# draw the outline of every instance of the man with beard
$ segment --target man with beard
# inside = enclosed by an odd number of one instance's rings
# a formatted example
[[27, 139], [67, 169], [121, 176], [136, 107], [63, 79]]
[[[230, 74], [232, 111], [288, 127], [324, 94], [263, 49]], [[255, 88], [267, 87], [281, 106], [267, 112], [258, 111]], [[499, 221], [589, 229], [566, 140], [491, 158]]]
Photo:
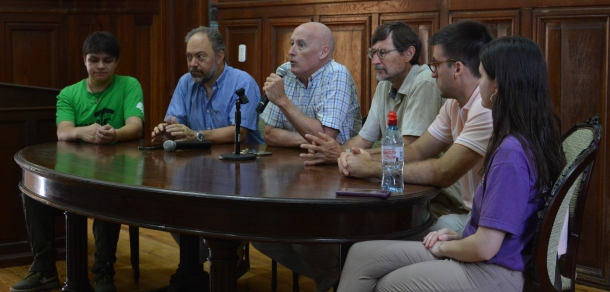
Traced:
[[[387, 113], [394, 110], [399, 118], [398, 128], [402, 135], [405, 145], [410, 144], [423, 134], [434, 120], [445, 100], [440, 96], [436, 83], [432, 77], [429, 67], [419, 65], [419, 57], [421, 53], [421, 43], [415, 31], [409, 26], [403, 22], [389, 22], [378, 27], [372, 37], [372, 47], [368, 49], [368, 55], [371, 59], [379, 82], [365, 123], [359, 134], [350, 139], [342, 145], [324, 133], [320, 133], [316, 136], [307, 134], [305, 138], [316, 143], [310, 144], [302, 144], [301, 148], [310, 149], [309, 154], [301, 154], [301, 157], [311, 159], [304, 162], [308, 165], [327, 163], [336, 164], [341, 152], [352, 147], [367, 149], [371, 148], [374, 142], [380, 140], [386, 131]], [[379, 154], [381, 148], [366, 150], [373, 154]]]
[[[415, 31], [403, 21], [385, 23], [377, 28], [371, 39], [372, 46], [368, 51], [368, 55], [371, 59], [379, 82], [365, 123], [359, 135], [353, 137], [342, 145], [324, 133], [320, 133], [316, 136], [307, 134], [306, 138], [315, 143], [309, 144], [302, 144], [301, 148], [309, 149], [309, 153], [304, 153], [300, 156], [308, 159], [304, 164], [311, 165], [326, 163], [336, 164], [341, 153], [353, 147], [365, 149], [371, 154], [380, 154], [381, 147], [371, 148], [375, 141], [379, 141], [384, 135], [387, 128], [387, 114], [391, 111], [396, 112], [398, 117], [398, 127], [405, 145], [410, 144], [425, 133], [436, 117], [441, 107], [447, 99], [441, 97], [429, 66], [419, 64], [419, 57], [421, 53], [421, 43]], [[445, 214], [454, 213], [468, 213], [468, 209], [462, 203], [459, 187], [457, 183], [442, 190], [440, 195], [431, 202], [431, 211], [436, 218]]]
[[181, 77], [179, 81], [167, 111], [165, 121], [154, 128], [152, 135], [152, 142], [163, 142], [167, 140], [186, 141], [209, 141], [214, 144], [227, 143], [234, 143], [235, 103], [238, 97], [234, 92], [238, 89], [243, 88], [250, 102], [241, 106], [241, 142], [263, 144], [264, 141], [258, 129], [258, 116], [254, 109], [260, 100], [260, 94], [258, 86], [254, 79], [247, 73], [229, 66], [225, 62], [225, 49], [222, 37], [217, 30], [202, 26], [191, 30], [186, 36], [185, 40], [187, 44], [186, 55], [189, 72]]
[[[241, 142], [256, 144], [265, 144], [258, 128], [258, 115], [255, 110], [256, 105], [260, 102], [260, 94], [258, 85], [248, 73], [232, 67], [225, 63], [225, 45], [218, 30], [202, 26], [190, 31], [185, 38], [187, 44], [186, 53], [189, 72], [182, 76], [179, 81], [167, 111], [165, 121], [154, 128], [152, 135], [152, 142], [163, 142], [167, 140], [186, 141], [209, 141], [214, 144], [233, 143], [235, 132], [235, 104], [238, 97], [234, 92], [242, 87], [250, 102], [241, 106]], [[208, 250], [204, 243], [200, 239], [200, 262], [207, 260]], [[238, 262], [238, 277], [246, 273], [249, 268], [249, 262]], [[238, 258], [241, 260], [247, 242], [243, 242], [238, 249]], [[179, 234], [171, 233], [175, 240], [179, 242]]]
[[[482, 179], [480, 171], [492, 132], [492, 118], [490, 110], [482, 106], [478, 83], [481, 76], [479, 70], [479, 52], [493, 38], [484, 23], [470, 20], [462, 20], [446, 26], [437, 31], [428, 41], [433, 50], [429, 66], [436, 81], [441, 96], [446, 97], [447, 101], [441, 108], [438, 115], [424, 134], [414, 142], [404, 146], [404, 179], [406, 183], [430, 185], [441, 187], [447, 187], [459, 180], [461, 197], [449, 203], [453, 203], [465, 206], [469, 211], [472, 207], [472, 201], [476, 188]], [[381, 163], [372, 160], [367, 150], [352, 147], [350, 153], [342, 152], [338, 162], [339, 171], [345, 175], [360, 178], [381, 177]], [[429, 232], [446, 228], [459, 231], [464, 227], [469, 219], [469, 214], [462, 212], [452, 212], [438, 218], [435, 224], [426, 231], [407, 238], [413, 240], [422, 240]], [[438, 156], [442, 151], [446, 151], [442, 156]]]

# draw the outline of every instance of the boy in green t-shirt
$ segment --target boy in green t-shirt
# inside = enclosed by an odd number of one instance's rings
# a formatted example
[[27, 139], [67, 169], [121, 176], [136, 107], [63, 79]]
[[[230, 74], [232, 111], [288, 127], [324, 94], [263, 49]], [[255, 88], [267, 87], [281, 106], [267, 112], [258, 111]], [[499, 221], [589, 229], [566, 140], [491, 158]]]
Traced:
[[[58, 96], [56, 119], [58, 141], [82, 141], [90, 143], [105, 144], [136, 139], [140, 138], [144, 117], [143, 96], [141, 87], [138, 81], [131, 77], [114, 75], [121, 49], [116, 38], [108, 32], [93, 32], [83, 43], [83, 58], [88, 74], [87, 78], [63, 89]], [[55, 239], [54, 218], [60, 211], [38, 202], [22, 194], [24, 209], [34, 260], [28, 275], [9, 290], [13, 292], [34, 291], [46, 291], [60, 286], [55, 264], [56, 250], [54, 243]], [[92, 270], [95, 275], [95, 292], [116, 292], [113, 278], [120, 224], [95, 219], [93, 226], [96, 247], [95, 260]]]

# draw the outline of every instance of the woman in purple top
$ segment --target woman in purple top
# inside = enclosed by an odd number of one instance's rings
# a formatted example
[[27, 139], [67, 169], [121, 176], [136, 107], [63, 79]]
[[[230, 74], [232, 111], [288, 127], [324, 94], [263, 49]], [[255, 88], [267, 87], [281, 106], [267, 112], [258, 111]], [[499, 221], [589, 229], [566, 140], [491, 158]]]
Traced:
[[492, 110], [493, 122], [493, 132], [481, 171], [483, 179], [474, 196], [471, 218], [462, 233], [446, 229], [432, 232], [423, 239], [423, 243], [404, 241], [369, 241], [355, 244], [350, 251], [339, 284], [340, 291], [522, 291], [525, 283], [523, 274], [531, 260], [532, 243], [537, 222], [537, 213], [542, 207], [543, 197], [549, 190], [565, 164], [565, 157], [562, 149], [558, 121], [553, 111], [549, 93], [546, 62], [540, 48], [531, 40], [517, 36], [497, 38], [481, 50], [479, 70], [481, 74], [479, 83], [483, 106]]

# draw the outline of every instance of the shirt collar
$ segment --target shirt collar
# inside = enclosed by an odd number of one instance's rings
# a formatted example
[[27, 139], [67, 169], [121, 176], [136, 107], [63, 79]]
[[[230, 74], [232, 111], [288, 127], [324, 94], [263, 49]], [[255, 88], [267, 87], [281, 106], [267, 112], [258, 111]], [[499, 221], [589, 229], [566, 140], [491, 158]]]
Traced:
[[[322, 75], [323, 73], [330, 65], [334, 60], [334, 59], [327, 63], [311, 75], [308, 79], [308, 84], [307, 88], [309, 88], [314, 85], [314, 81], [318, 80]], [[297, 78], [297, 79], [304, 87], [304, 84]]]
[[225, 61], [223, 71], [216, 81], [215, 81], [213, 85], [213, 89], [219, 88], [226, 78], [229, 78], [225, 76], [229, 75], [228, 74], [227, 72], [230, 67]]
[[398, 90], [395, 90], [391, 85], [389, 91], [389, 96], [393, 99], [399, 98], [402, 99], [402, 97], [406, 96], [409, 91], [411, 85], [414, 80], [420, 72], [421, 70], [422, 72], [423, 67], [419, 65], [412, 65], [412, 66], [409, 72]]
[[[406, 95], [408, 92], [411, 85], [415, 79], [422, 69], [426, 69], [419, 65], [412, 65], [412, 66], [408, 74], [401, 85], [401, 86], [398, 91], [401, 95]], [[430, 74], [432, 74], [431, 71]]]
[[480, 90], [479, 86], [477, 86], [466, 104], [462, 109], [469, 110], [472, 106], [474, 104], [475, 100], [480, 99], [480, 95], [479, 94]]

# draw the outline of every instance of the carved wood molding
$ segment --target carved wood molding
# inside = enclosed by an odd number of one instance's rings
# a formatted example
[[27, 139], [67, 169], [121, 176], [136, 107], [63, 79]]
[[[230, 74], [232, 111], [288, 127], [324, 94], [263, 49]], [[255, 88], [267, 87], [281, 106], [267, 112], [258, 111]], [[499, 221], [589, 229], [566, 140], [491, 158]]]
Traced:
[[113, 13], [120, 13], [155, 14], [159, 13], [159, 0], [74, 0], [52, 1], [30, 0], [11, 0], [0, 2], [0, 13], [4, 12], [13, 13], [19, 12], [36, 13], [52, 13], [69, 14], [92, 13], [104, 14]]

